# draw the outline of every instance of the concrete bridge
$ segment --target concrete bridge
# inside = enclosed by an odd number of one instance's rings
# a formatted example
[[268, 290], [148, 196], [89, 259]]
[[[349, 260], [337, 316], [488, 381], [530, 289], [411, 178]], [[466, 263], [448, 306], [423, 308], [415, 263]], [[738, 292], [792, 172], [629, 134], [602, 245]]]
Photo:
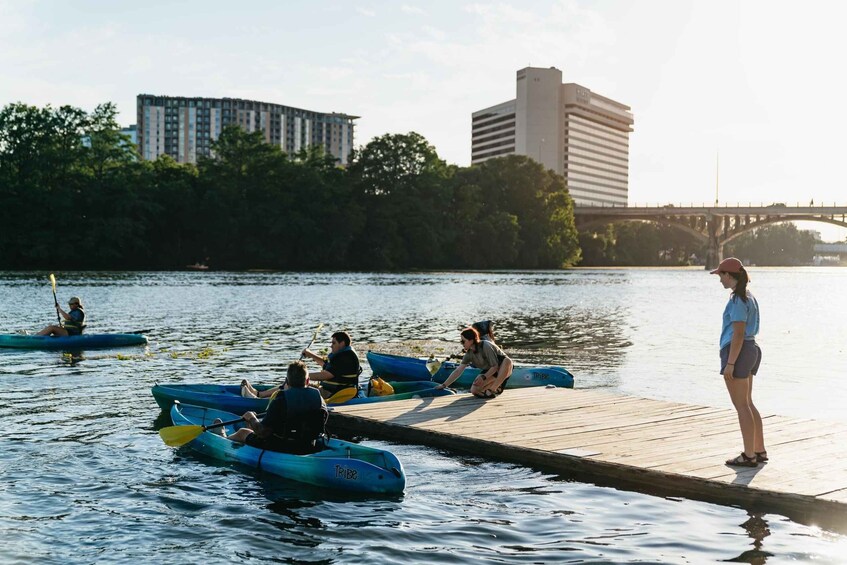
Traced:
[[688, 206], [680, 205], [620, 207], [610, 206], [579, 206], [574, 209], [576, 225], [580, 231], [594, 226], [629, 221], [647, 221], [675, 227], [687, 232], [707, 244], [706, 269], [714, 269], [722, 258], [724, 245], [746, 232], [770, 224], [792, 221], [810, 221], [828, 223], [847, 228], [847, 206], [828, 205], [812, 206], [787, 206], [782, 203], [766, 206]]

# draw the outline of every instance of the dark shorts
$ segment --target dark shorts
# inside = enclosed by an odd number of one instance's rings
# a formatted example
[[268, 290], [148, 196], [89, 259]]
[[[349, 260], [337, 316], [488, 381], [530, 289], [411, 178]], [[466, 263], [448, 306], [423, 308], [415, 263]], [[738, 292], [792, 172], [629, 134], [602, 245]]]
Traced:
[[[733, 375], [734, 378], [746, 378], [750, 375], [756, 375], [759, 368], [762, 356], [761, 350], [754, 340], [745, 340], [735, 364]], [[728, 360], [730, 346], [728, 345], [720, 350], [720, 355], [721, 365], [720, 374], [723, 374]]]

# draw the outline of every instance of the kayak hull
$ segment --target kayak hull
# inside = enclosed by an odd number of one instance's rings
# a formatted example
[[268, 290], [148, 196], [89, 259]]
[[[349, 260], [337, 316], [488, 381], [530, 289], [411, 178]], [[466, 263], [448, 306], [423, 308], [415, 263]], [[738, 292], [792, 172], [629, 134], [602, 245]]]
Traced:
[[[374, 374], [397, 381], [430, 379], [438, 383], [443, 383], [459, 364], [445, 361], [434, 375], [430, 375], [426, 360], [417, 358], [379, 353], [368, 351], [367, 359]], [[574, 388], [574, 378], [572, 374], [562, 367], [551, 366], [545, 367], [529, 367], [515, 366], [513, 372], [506, 385], [506, 389], [553, 385], [565, 388]], [[458, 387], [469, 388], [480, 372], [478, 368], [468, 367], [454, 384]]]
[[[292, 480], [318, 487], [356, 493], [383, 494], [401, 494], [405, 487], [405, 475], [401, 462], [390, 452], [336, 439], [325, 440], [326, 448], [314, 454], [298, 455], [263, 450], [232, 441], [210, 431], [205, 431], [188, 444], [191, 449], [218, 460], [235, 463]], [[171, 418], [175, 426], [199, 425], [203, 426], [212, 424], [217, 417], [226, 422], [239, 418], [234, 414], [209, 408], [176, 403], [170, 410]], [[226, 427], [227, 434], [233, 434], [244, 423]]]
[[11, 334], [1, 334], [0, 339], [0, 347], [5, 348], [53, 350], [78, 350], [104, 348], [145, 345], [149, 342], [147, 337], [142, 334], [85, 334], [73, 336], [59, 337]]
[[[241, 398], [239, 385], [195, 384], [166, 384], [162, 385], [158, 384], [152, 387], [151, 392], [160, 408], [167, 410], [177, 401], [182, 403], [208, 407], [235, 413], [240, 415], [248, 411], [263, 412], [267, 410], [269, 399]], [[450, 395], [454, 392], [447, 390], [438, 390], [434, 388], [438, 383], [428, 381], [391, 383], [395, 390], [394, 395], [367, 397], [361, 389], [358, 396], [339, 404], [328, 404], [331, 406], [350, 405]], [[272, 387], [266, 386], [256, 386], [261, 391]]]

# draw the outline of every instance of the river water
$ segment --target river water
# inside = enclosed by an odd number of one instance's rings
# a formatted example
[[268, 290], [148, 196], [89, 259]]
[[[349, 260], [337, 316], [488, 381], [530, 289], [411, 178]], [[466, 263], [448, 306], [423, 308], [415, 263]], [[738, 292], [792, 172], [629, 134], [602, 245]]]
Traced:
[[[352, 498], [327, 494], [165, 447], [155, 430], [167, 423], [148, 391], [155, 382], [271, 382], [288, 361], [296, 359], [319, 322], [326, 324], [316, 348], [327, 347], [331, 330], [348, 329], [361, 349], [410, 350], [422, 355], [455, 351], [458, 326], [484, 317], [497, 321], [498, 338], [517, 363], [565, 365], [573, 372], [578, 388], [603, 388], [632, 395], [725, 407], [730, 406], [718, 369], [717, 346], [722, 308], [728, 296], [716, 278], [699, 269], [611, 269], [556, 272], [417, 273], [410, 274], [170, 273], [100, 272], [58, 273], [60, 301], [78, 294], [86, 305], [91, 332], [149, 330], [150, 347], [84, 352], [77, 357], [57, 352], [0, 350], [0, 563], [230, 563], [234, 562], [333, 563], [532, 563], [577, 562], [708, 563], [717, 561], [839, 563], [847, 558], [847, 536], [770, 514], [676, 498], [664, 498], [587, 484], [526, 467], [423, 447], [365, 439], [367, 443], [393, 450], [408, 472], [406, 493], [398, 497]], [[763, 361], [755, 394], [761, 412], [845, 421], [847, 350], [847, 268], [753, 269], [751, 289], [761, 304]], [[47, 273], [0, 273], [0, 331], [35, 330], [55, 319]]]

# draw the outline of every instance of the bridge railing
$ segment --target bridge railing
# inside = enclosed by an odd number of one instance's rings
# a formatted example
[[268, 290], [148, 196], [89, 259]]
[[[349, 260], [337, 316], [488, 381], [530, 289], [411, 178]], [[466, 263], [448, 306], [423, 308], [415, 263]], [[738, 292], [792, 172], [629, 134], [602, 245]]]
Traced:
[[782, 202], [753, 204], [752, 202], [744, 203], [737, 202], [733, 204], [728, 202], [718, 203], [692, 203], [687, 204], [681, 203], [674, 204], [674, 203], [663, 204], [655, 203], [635, 203], [629, 204], [602, 203], [587, 205], [582, 205], [576, 204], [575, 207], [600, 207], [623, 208], [729, 208], [738, 208], [747, 207], [770, 208], [777, 209], [790, 207], [803, 208], [822, 208], [847, 207], [847, 204], [829, 203], [821, 202], [816, 204], [812, 201], [807, 205], [798, 202], [792, 205]]

